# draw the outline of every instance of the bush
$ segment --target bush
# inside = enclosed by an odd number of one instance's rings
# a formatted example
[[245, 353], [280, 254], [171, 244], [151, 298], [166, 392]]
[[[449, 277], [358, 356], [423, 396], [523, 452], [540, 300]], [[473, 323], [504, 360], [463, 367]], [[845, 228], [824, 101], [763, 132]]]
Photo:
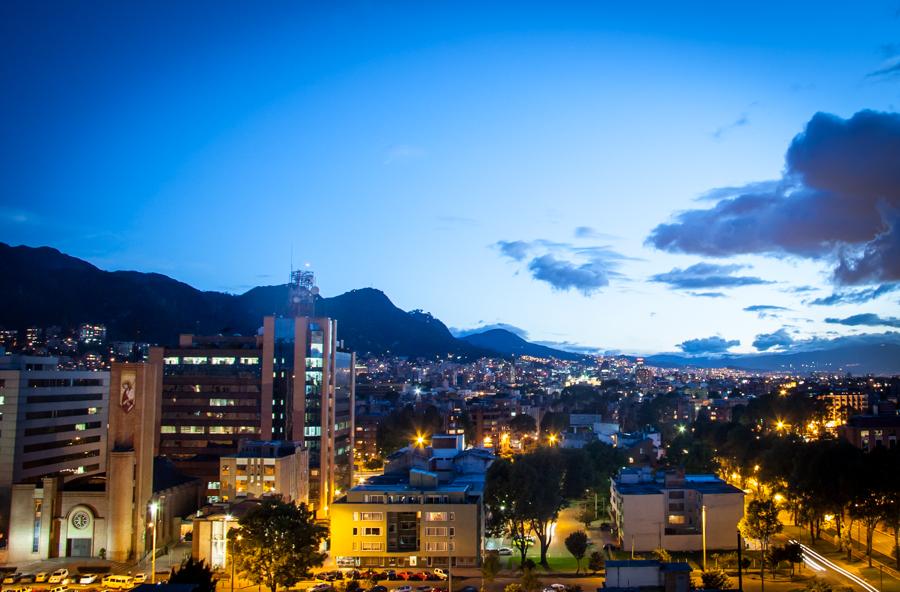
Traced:
[[835, 592], [834, 588], [827, 582], [819, 578], [813, 577], [806, 583], [805, 590], [808, 592]]
[[730, 586], [730, 579], [724, 571], [720, 569], [714, 569], [701, 572], [701, 580], [704, 589], [728, 589]]
[[666, 549], [662, 548], [658, 548], [653, 551], [653, 555], [655, 559], [659, 560], [661, 562], [669, 562], [672, 560], [671, 555]]
[[506, 585], [504, 589], [504, 592], [523, 592], [522, 586], [518, 583], [511, 583], [507, 585]]
[[598, 551], [595, 551], [590, 554], [588, 565], [589, 570], [595, 573], [604, 569], [605, 565], [605, 559], [602, 553]]

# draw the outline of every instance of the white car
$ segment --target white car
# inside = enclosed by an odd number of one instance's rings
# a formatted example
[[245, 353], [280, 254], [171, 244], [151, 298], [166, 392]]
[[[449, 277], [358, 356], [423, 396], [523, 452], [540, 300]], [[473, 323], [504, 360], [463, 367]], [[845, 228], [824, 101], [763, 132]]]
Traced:
[[147, 578], [145, 573], [141, 572], [139, 572], [133, 576], [133, 582], [136, 584], [140, 584], [145, 582]]
[[46, 582], [49, 576], [50, 575], [46, 572], [38, 572], [35, 576], [35, 580], [34, 578], [35, 583], [42, 583]]
[[413, 592], [413, 590], [412, 586], [408, 585], [404, 585], [394, 589], [394, 592]]
[[98, 578], [97, 574], [84, 574], [79, 577], [78, 583], [82, 585], [92, 584], [96, 582]]
[[51, 584], [55, 584], [64, 583], [64, 581], [68, 579], [69, 573], [67, 569], [63, 568], [53, 571], [47, 581], [47, 582]]
[[567, 586], [557, 583], [553, 583], [555, 584], [551, 584], [544, 588], [543, 592], [565, 592]]
[[439, 568], [434, 568], [432, 571], [434, 575], [435, 576], [439, 579], [442, 580], [446, 580], [448, 579], [448, 575], [443, 569]]

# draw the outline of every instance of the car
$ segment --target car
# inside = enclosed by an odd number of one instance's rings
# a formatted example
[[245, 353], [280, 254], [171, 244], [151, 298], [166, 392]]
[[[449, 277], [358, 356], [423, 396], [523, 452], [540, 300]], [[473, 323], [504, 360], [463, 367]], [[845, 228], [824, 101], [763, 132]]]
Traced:
[[558, 583], [554, 583], [547, 586], [543, 589], [543, 592], [565, 592], [566, 586]]
[[362, 579], [362, 572], [356, 569], [351, 569], [344, 574], [345, 578], [352, 580], [357, 580]]
[[461, 588], [458, 592], [480, 592], [478, 588], [476, 586], [468, 585], [470, 586], [465, 586]]
[[512, 549], [508, 547], [500, 547], [497, 551], [499, 556], [512, 556], [513, 554], [513, 549]]
[[436, 578], [440, 580], [444, 580], [448, 579], [448, 573], [446, 572], [441, 568], [434, 568], [433, 570], [433, 574]]
[[388, 592], [388, 588], [382, 585], [377, 585], [370, 588], [369, 588], [367, 592]]
[[49, 572], [38, 572], [34, 577], [34, 582], [38, 583], [42, 583], [46, 582], [49, 576]]
[[377, 580], [384, 579], [384, 574], [375, 570], [367, 569], [360, 572], [359, 579], [368, 580]]
[[406, 581], [411, 579], [414, 575], [414, 573], [410, 571], [405, 570], [396, 574], [396, 577], [401, 580]]
[[20, 578], [19, 582], [22, 583], [33, 583], [35, 580], [35, 575], [33, 574], [25, 574]]
[[413, 590], [412, 586], [408, 585], [404, 585], [394, 589], [394, 591], [392, 592], [413, 592]]
[[133, 575], [133, 580], [134, 584], [140, 584], [146, 582], [147, 578], [145, 573], [141, 572], [138, 573]]
[[413, 574], [410, 578], [412, 580], [422, 581], [426, 581], [432, 578], [432, 574], [426, 571], [420, 571], [422, 572], [417, 572]]
[[68, 579], [69, 574], [68, 569], [62, 568], [52, 572], [47, 581], [47, 583], [54, 584], [64, 583], [63, 582]]
[[84, 574], [79, 576], [78, 580], [78, 584], [83, 585], [87, 585], [92, 584], [96, 582], [98, 578], [98, 574]]
[[12, 573], [9, 573], [4, 576], [2, 580], [2, 584], [13, 584], [18, 583], [21, 578], [23, 574], [16, 572]]
[[330, 572], [332, 579], [332, 581], [337, 580], [344, 580], [344, 573], [338, 570], [336, 570]]
[[332, 587], [328, 584], [323, 583], [321, 584], [317, 584], [310, 588], [308, 592], [328, 592]]
[[386, 579], [391, 580], [395, 580], [397, 579], [397, 575], [396, 571], [392, 569], [389, 569], [384, 572], [383, 571], [383, 575]]
[[322, 571], [324, 572], [319, 572], [315, 575], [315, 579], [321, 581], [330, 581], [330, 572]]
[[422, 585], [424, 586], [419, 586], [415, 588], [415, 592], [433, 592], [433, 587], [429, 585]]
[[107, 589], [131, 589], [134, 585], [134, 580], [132, 576], [126, 575], [106, 575], [102, 581], [102, 586]]

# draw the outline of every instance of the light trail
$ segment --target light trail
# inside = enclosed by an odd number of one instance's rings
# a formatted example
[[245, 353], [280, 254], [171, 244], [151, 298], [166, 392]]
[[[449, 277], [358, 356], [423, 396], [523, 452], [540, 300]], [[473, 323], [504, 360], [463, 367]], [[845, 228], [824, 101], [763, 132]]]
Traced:
[[860, 586], [868, 592], [879, 592], [878, 589], [870, 584], [865, 580], [841, 567], [807, 546], [795, 540], [791, 540], [788, 542], [799, 544], [803, 551], [804, 555], [804, 561], [809, 563], [807, 556], [811, 557], [815, 559], [815, 563], [823, 565], [833, 570], [849, 579]]

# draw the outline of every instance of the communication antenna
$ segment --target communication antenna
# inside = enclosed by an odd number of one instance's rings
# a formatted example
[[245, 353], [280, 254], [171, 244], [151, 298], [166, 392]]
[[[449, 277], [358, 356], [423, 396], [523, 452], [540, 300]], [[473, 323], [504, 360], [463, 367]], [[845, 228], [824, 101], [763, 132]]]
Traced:
[[319, 290], [315, 283], [314, 272], [306, 270], [292, 270], [290, 276], [289, 293], [291, 314], [295, 317], [314, 317], [315, 300]]

